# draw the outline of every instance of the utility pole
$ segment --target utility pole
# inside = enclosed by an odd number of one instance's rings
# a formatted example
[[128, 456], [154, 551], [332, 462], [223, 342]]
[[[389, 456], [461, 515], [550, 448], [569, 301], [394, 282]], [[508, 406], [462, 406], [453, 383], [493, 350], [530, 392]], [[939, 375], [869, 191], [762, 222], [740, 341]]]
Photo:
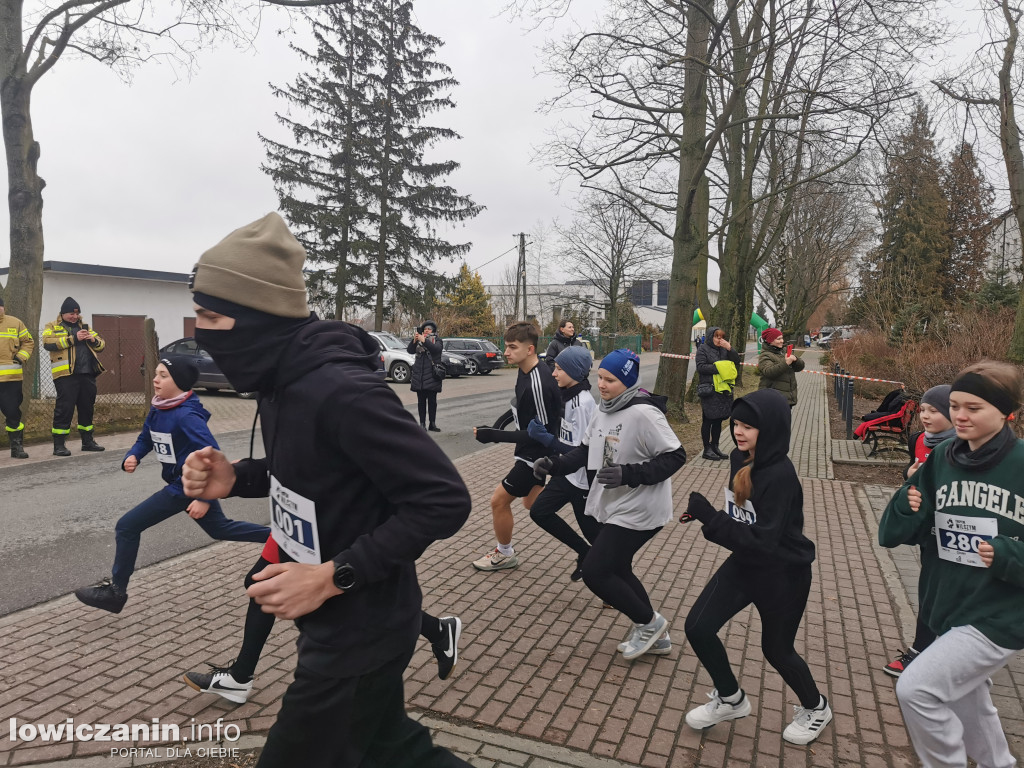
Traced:
[[527, 287], [526, 248], [526, 233], [521, 233], [513, 235], [519, 239], [519, 256], [517, 273], [516, 306], [516, 313], [518, 318], [518, 306], [519, 282], [521, 281], [522, 294], [523, 300], [523, 321], [528, 320]]

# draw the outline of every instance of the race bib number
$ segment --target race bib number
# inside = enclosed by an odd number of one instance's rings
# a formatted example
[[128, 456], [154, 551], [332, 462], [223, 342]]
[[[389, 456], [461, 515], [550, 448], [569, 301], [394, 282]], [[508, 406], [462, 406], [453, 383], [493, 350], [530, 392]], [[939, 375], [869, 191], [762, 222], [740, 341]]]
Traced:
[[587, 469], [593, 471], [618, 463], [617, 460], [619, 439], [617, 435], [598, 436], [588, 447], [588, 458]]
[[559, 438], [561, 442], [571, 445], [575, 444], [573, 441], [573, 437], [572, 424], [563, 417], [561, 420], [560, 429], [560, 434]]
[[755, 510], [748, 498], [743, 506], [736, 505], [735, 496], [732, 490], [726, 489], [725, 494], [725, 502], [726, 500], [725, 512], [731, 517], [738, 522], [750, 525], [755, 524], [757, 519]]
[[153, 431], [150, 434], [153, 445], [153, 449], [159, 462], [167, 464], [176, 464], [176, 458], [171, 434]]
[[935, 516], [935, 529], [938, 545], [938, 554], [941, 559], [974, 567], [985, 567], [978, 552], [979, 545], [998, 535], [998, 521], [994, 518], [983, 518], [953, 515], [939, 512]]
[[273, 537], [278, 546], [297, 562], [311, 564], [320, 564], [322, 560], [319, 548], [318, 532], [314, 502], [286, 488], [271, 475], [270, 503], [271, 509], [271, 528]]

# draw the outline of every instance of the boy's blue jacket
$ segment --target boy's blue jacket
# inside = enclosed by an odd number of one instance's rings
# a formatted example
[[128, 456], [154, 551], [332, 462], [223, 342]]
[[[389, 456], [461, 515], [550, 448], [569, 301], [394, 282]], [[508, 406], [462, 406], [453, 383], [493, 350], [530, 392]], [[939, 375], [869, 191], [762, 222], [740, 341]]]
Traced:
[[158, 446], [158, 453], [170, 458], [166, 443], [167, 438], [160, 437], [169, 434], [169, 441], [173, 449], [173, 462], [161, 463], [162, 477], [173, 493], [184, 496], [181, 478], [183, 463], [190, 453], [207, 446], [220, 449], [207, 425], [210, 414], [202, 405], [198, 396], [194, 393], [177, 407], [162, 410], [152, 407], [144, 422], [142, 430], [135, 443], [122, 460], [122, 469], [125, 459], [132, 455], [141, 462], [142, 458], [154, 450], [154, 432]]

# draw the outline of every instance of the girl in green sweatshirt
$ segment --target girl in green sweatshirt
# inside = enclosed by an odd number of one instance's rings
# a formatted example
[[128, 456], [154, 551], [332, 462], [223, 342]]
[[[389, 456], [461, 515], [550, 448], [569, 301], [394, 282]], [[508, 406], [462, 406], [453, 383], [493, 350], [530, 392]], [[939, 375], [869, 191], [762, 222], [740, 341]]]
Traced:
[[1024, 461], [1024, 443], [1015, 437], [1007, 422], [1021, 404], [1022, 377], [1014, 365], [984, 360], [962, 371], [950, 388], [950, 414], [957, 436], [935, 447], [928, 461], [903, 486], [888, 504], [880, 525], [880, 543], [888, 548], [903, 544], [922, 544], [920, 617], [938, 637], [899, 678], [896, 691], [911, 740], [925, 768], [964, 768], [969, 756], [986, 768], [1009, 768], [1015, 765], [989, 692], [988, 680], [1024, 647]]

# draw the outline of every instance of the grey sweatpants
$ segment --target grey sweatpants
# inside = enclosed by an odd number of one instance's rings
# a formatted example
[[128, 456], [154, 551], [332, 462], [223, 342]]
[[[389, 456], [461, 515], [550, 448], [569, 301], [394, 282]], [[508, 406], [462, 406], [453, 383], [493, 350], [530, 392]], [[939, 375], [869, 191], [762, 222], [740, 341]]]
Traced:
[[990, 676], [1006, 665], [1017, 652], [994, 644], [973, 626], [954, 627], [942, 635], [909, 665], [898, 680], [896, 691], [910, 738], [924, 768], [965, 768], [968, 756], [977, 762], [979, 768], [1011, 768], [1017, 764], [1010, 751], [990, 694]]

